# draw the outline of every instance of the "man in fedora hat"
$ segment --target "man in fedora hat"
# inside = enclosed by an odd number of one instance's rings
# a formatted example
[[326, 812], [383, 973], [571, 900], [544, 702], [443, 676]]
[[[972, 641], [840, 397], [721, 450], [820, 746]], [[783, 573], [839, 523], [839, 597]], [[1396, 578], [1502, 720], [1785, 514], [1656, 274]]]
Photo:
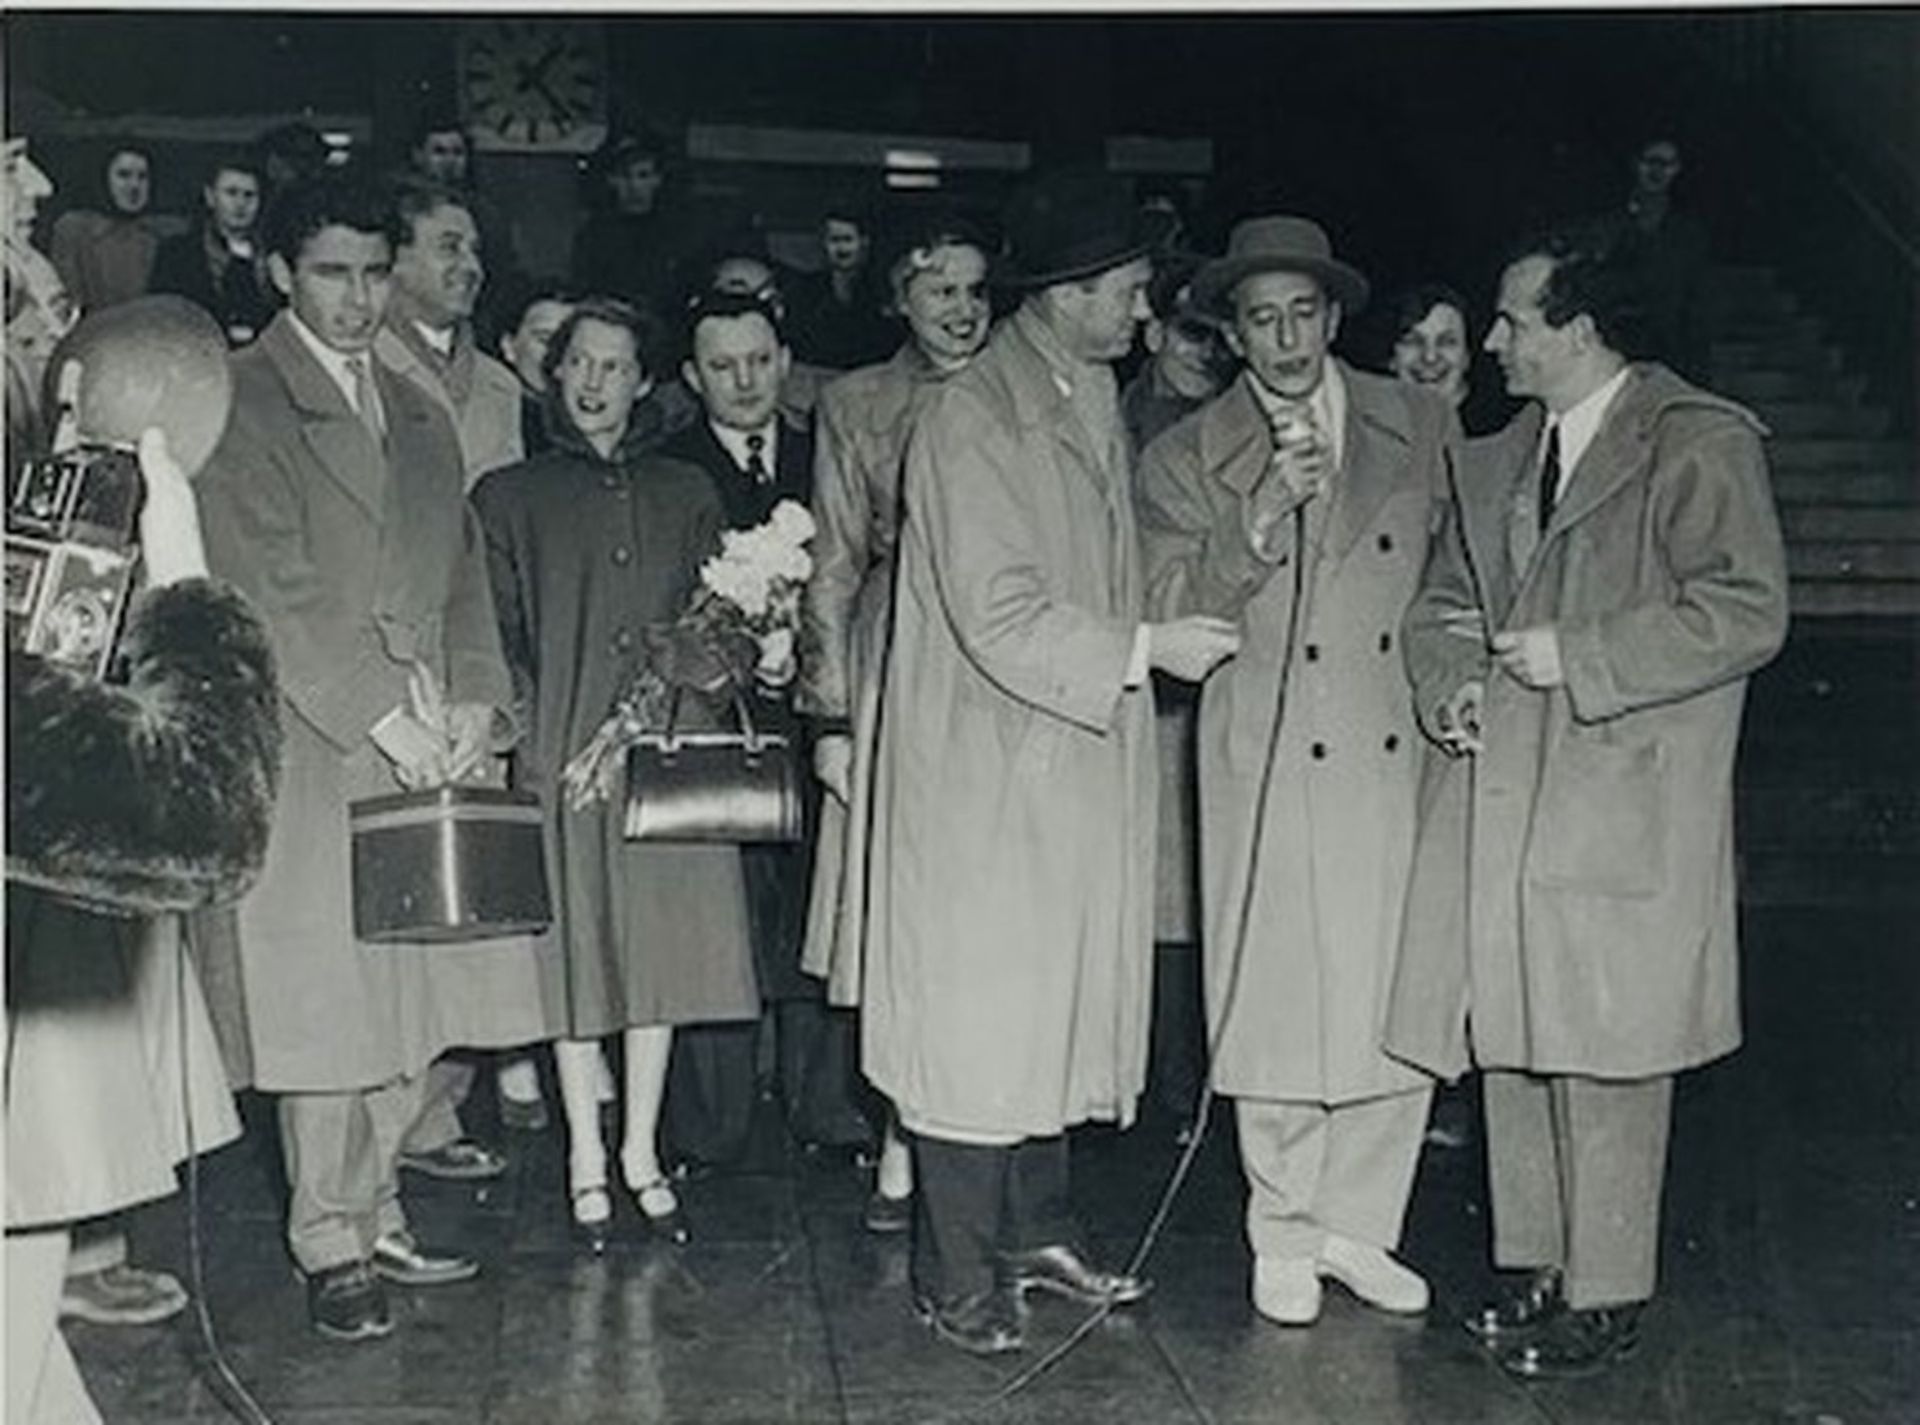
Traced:
[[1236, 1100], [1257, 1311], [1287, 1326], [1316, 1321], [1326, 1276], [1376, 1307], [1411, 1315], [1428, 1307], [1427, 1283], [1394, 1258], [1430, 1101], [1430, 1078], [1381, 1053], [1379, 1025], [1398, 937], [1423, 752], [1396, 638], [1424, 560], [1430, 514], [1458, 428], [1441, 399], [1356, 370], [1329, 354], [1343, 316], [1366, 301], [1366, 278], [1334, 255], [1323, 229], [1302, 217], [1263, 216], [1238, 224], [1225, 254], [1196, 274], [1194, 299], [1217, 310], [1245, 371], [1220, 397], [1163, 435], [1144, 452], [1140, 485], [1150, 608], [1159, 616], [1204, 613], [1241, 622], [1243, 652], [1204, 688], [1198, 741], [1207, 1025], [1214, 1087]]
[[1125, 355], [1144, 316], [1156, 225], [1141, 221], [1124, 186], [1104, 175], [1071, 173], [1044, 178], [1018, 195], [1007, 221], [1021, 304], [974, 362], [935, 391], [909, 439], [893, 635], [876, 756], [869, 951], [863, 987], [863, 1066], [915, 1139], [919, 1200], [912, 1269], [917, 1308], [945, 1341], [982, 1355], [1022, 1346], [1022, 1292], [1033, 1287], [1091, 1304], [1127, 1304], [1147, 1291], [1136, 1277], [1094, 1268], [1080, 1254], [1068, 1205], [1066, 1128], [1089, 1119], [1130, 1121], [1145, 1077], [1151, 955], [1155, 773], [1150, 670], [1198, 679], [1238, 642], [1226, 621], [1196, 616], [1148, 626], [1130, 495], [1130, 458], [1109, 363]]

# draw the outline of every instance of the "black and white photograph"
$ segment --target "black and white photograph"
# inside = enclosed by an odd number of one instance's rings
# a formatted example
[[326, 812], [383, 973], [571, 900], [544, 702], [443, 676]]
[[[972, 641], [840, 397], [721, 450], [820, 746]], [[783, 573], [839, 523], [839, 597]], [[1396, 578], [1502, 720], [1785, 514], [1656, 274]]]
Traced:
[[498, 5], [59, 8], [32, 3], [4, 15], [6, 729], [3, 1421], [42, 1425], [1896, 1425], [1920, 1414], [1920, 7], [1703, 7]]

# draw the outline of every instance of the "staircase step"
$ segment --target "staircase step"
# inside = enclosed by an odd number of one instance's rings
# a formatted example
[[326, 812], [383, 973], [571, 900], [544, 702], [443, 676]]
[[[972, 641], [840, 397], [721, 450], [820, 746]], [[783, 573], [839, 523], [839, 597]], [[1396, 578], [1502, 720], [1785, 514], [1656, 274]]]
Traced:
[[1819, 906], [1851, 909], [1920, 909], [1920, 855], [1865, 856], [1851, 849], [1820, 853], [1759, 850], [1741, 853], [1740, 900], [1747, 906]]
[[1714, 295], [1771, 290], [1778, 286], [1778, 277], [1775, 268], [1760, 264], [1734, 263], [1714, 263], [1707, 268], [1703, 281], [1706, 290]]
[[1848, 849], [1864, 853], [1920, 855], [1920, 787], [1910, 782], [1903, 785], [1746, 787], [1736, 799], [1736, 844], [1751, 850], [1803, 847], [1825, 851]]
[[1787, 366], [1792, 368], [1838, 372], [1844, 365], [1844, 352], [1837, 346], [1812, 342], [1794, 344], [1716, 336], [1710, 346], [1710, 362], [1716, 372], [1745, 368]]
[[1890, 414], [1885, 408], [1868, 404], [1850, 405], [1830, 400], [1793, 401], [1771, 400], [1757, 403], [1756, 412], [1774, 434], [1781, 436], [1827, 436], [1873, 438], [1884, 436], [1890, 425]]
[[1891, 438], [1873, 439], [1844, 436], [1811, 436], [1777, 432], [1767, 446], [1770, 465], [1774, 471], [1802, 471], [1865, 470], [1911, 474], [1920, 470], [1920, 445], [1911, 439]]
[[1755, 403], [1780, 400], [1831, 400], [1850, 405], [1857, 404], [1865, 392], [1865, 378], [1857, 375], [1844, 376], [1813, 368], [1751, 367], [1731, 369], [1717, 374], [1712, 388], [1716, 393], [1744, 403]]
[[1783, 508], [1813, 506], [1856, 506], [1898, 508], [1910, 505], [1920, 496], [1920, 478], [1911, 473], [1896, 471], [1841, 470], [1832, 472], [1809, 470], [1781, 470], [1776, 467], [1771, 476], [1776, 502]]
[[1817, 346], [1823, 343], [1825, 335], [1824, 323], [1819, 317], [1807, 315], [1777, 317], [1757, 314], [1734, 314], [1714, 321], [1712, 335], [1714, 343], [1765, 343], [1777, 349]]
[[1802, 504], [1780, 511], [1783, 529], [1788, 542], [1905, 542], [1920, 541], [1920, 505], [1871, 506]]
[[1791, 583], [1789, 593], [1791, 613], [1795, 619], [1869, 616], [1902, 617], [1920, 616], [1920, 581], [1908, 580], [1824, 579], [1796, 576]]

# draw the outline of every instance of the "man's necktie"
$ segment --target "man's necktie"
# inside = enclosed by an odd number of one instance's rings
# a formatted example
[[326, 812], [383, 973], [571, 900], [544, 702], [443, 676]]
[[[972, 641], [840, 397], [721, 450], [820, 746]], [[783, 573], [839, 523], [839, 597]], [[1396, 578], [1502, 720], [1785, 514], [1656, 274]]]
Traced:
[[384, 428], [376, 389], [366, 356], [361, 355], [347, 357], [347, 365], [354, 379], [354, 402], [356, 411], [376, 444], [382, 444], [384, 437]]
[[1557, 422], [1549, 427], [1548, 439], [1540, 474], [1538, 509], [1538, 526], [1543, 535], [1552, 516], [1558, 496], [1561, 479], [1561, 468], [1559, 426]]
[[748, 476], [758, 485], [765, 485], [771, 481], [771, 473], [765, 461], [763, 452], [766, 444], [766, 437], [758, 432], [747, 436], [746, 442], [748, 457], [745, 469]]

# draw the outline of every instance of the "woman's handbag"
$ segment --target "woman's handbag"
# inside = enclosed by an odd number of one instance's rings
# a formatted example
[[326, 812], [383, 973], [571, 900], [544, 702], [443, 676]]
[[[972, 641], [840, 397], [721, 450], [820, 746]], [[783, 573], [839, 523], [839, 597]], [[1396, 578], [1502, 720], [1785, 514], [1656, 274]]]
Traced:
[[350, 803], [354, 927], [356, 939], [378, 942], [438, 943], [474, 941], [545, 930], [552, 918], [544, 855], [541, 807], [532, 794], [497, 788], [451, 785], [365, 799]]
[[664, 731], [642, 733], [629, 750], [625, 835], [628, 840], [707, 843], [797, 842], [802, 836], [802, 787], [795, 746], [788, 736], [756, 729], [746, 698], [736, 689], [733, 699], [740, 730], [683, 732], [677, 728], [681, 692], [675, 688]]

